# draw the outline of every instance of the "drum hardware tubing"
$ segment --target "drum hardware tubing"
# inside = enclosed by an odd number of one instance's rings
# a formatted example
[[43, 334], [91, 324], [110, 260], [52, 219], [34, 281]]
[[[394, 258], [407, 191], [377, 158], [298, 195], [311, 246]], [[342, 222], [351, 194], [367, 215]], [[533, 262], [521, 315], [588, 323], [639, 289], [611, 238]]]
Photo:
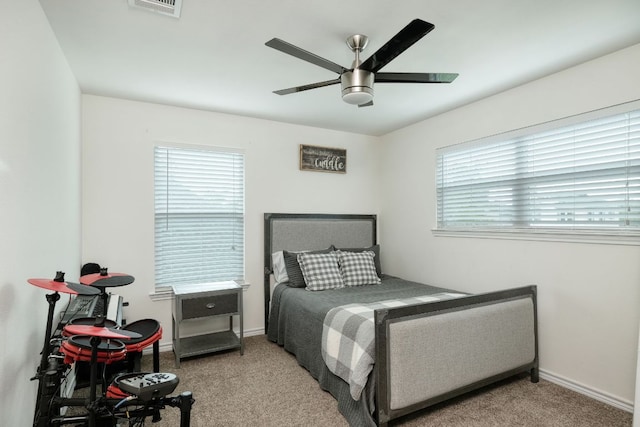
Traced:
[[40, 368], [40, 373], [46, 368], [48, 361], [48, 357], [51, 351], [51, 345], [50, 345], [52, 329], [54, 313], [56, 303], [60, 298], [59, 292], [54, 292], [54, 293], [46, 295], [46, 299], [49, 305], [46, 329], [42, 354]]
[[[136, 409], [128, 411], [132, 419], [133, 418], [152, 416], [160, 413], [158, 412], [168, 406], [180, 409], [180, 427], [190, 427], [190, 418], [192, 406], [195, 402], [190, 391], [186, 391], [177, 396], [167, 396], [160, 398], [155, 398], [148, 402], [144, 402], [144, 407], [141, 409]], [[86, 422], [89, 418], [88, 414], [78, 416], [59, 416], [51, 419], [51, 423], [56, 426], [81, 422]], [[54, 398], [55, 402], [60, 406], [76, 406], [80, 407], [88, 405], [87, 400], [83, 398]], [[97, 409], [107, 408], [111, 407], [115, 409], [124, 399], [99, 398], [95, 403]], [[132, 396], [131, 405], [142, 405], [142, 402], [136, 402], [138, 397]], [[158, 419], [152, 422], [160, 421]]]
[[55, 393], [56, 388], [56, 381], [42, 381], [47, 377], [51, 376], [48, 369], [49, 361], [49, 357], [52, 348], [51, 343], [51, 337], [55, 307], [56, 303], [60, 298], [58, 291], [46, 295], [46, 300], [48, 304], [48, 314], [43, 347], [41, 357], [41, 361], [35, 376], [30, 380], [38, 380], [38, 390], [36, 408], [34, 416], [34, 426], [39, 427], [46, 427], [46, 418], [42, 413], [43, 409], [48, 412], [48, 404]]
[[[115, 414], [108, 408], [117, 409], [125, 399], [117, 399], [101, 397], [97, 398], [93, 401], [86, 398], [67, 398], [51, 396], [47, 404], [58, 408], [63, 406], [74, 407], [86, 407], [90, 413], [86, 415], [70, 416], [59, 416], [49, 417], [48, 415], [44, 418], [45, 426], [59, 426], [63, 425], [83, 422], [87, 422], [91, 423], [91, 417], [94, 416], [94, 423], [97, 418], [112, 417], [117, 416], [117, 414], [125, 414], [127, 411]], [[153, 416], [157, 422], [161, 419], [155, 417], [160, 415], [160, 410], [168, 406], [180, 409], [180, 427], [190, 427], [190, 418], [192, 406], [195, 402], [190, 391], [186, 391], [177, 396], [167, 396], [159, 398], [155, 398], [150, 401], [142, 402], [134, 395], [127, 399], [129, 404], [143, 406], [143, 409], [138, 409], [128, 410], [131, 418]], [[107, 413], [98, 413], [105, 409]]]
[[[190, 427], [190, 421], [191, 409], [194, 402], [195, 402], [190, 391], [187, 391], [180, 394], [177, 398], [173, 398], [172, 401], [176, 403], [180, 409], [181, 415], [180, 427]], [[174, 406], [172, 403], [170, 406]]]
[[80, 416], [68, 417], [64, 416], [62, 417], [54, 418], [51, 420], [53, 424], [57, 426], [61, 425], [77, 423], [83, 422], [82, 423], [86, 422], [87, 418], [86, 416]]
[[101, 313], [101, 317], [107, 318], [105, 317], [107, 316], [108, 304], [109, 296], [107, 292], [105, 287], [101, 288], [101, 292], [100, 297], [102, 298], [103, 304], [103, 313]]
[[90, 341], [92, 348], [90, 370], [90, 396], [89, 419], [89, 427], [96, 427], [95, 408], [93, 408], [93, 404], [96, 400], [97, 372], [97, 361], [98, 347], [101, 341], [101, 338], [93, 336]]

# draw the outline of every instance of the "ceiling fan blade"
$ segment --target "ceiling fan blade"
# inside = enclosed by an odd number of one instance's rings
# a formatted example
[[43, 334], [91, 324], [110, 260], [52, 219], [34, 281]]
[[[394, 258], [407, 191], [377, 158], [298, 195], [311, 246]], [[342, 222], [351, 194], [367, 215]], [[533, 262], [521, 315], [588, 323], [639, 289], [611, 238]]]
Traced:
[[314, 83], [306, 85], [289, 88], [280, 90], [274, 91], [275, 94], [281, 95], [285, 95], [318, 88], [331, 85], [340, 83], [340, 79], [338, 77], [337, 79], [326, 81]]
[[265, 43], [265, 45], [308, 62], [339, 74], [343, 74], [347, 69], [333, 62], [293, 45], [278, 38], [274, 38]]
[[359, 109], [360, 107], [364, 107], [373, 106], [374, 105], [373, 100], [372, 100], [368, 102], [363, 104], [358, 105]]
[[379, 73], [375, 74], [375, 82], [378, 83], [451, 83], [458, 77], [458, 73], [388, 73]]
[[382, 68], [432, 30], [434, 29], [434, 25], [425, 21], [418, 19], [414, 19], [397, 34], [371, 56], [361, 64], [359, 68], [376, 73]]

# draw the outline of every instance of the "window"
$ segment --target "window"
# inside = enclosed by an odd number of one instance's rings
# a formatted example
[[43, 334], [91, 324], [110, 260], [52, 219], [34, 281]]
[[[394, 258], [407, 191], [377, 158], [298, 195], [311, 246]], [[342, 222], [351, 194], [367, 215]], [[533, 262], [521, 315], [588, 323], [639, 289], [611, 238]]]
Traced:
[[242, 153], [217, 149], [201, 149], [166, 147], [157, 146], [155, 150], [154, 160], [155, 166], [155, 273], [156, 287], [186, 284], [195, 284], [231, 280], [243, 282], [244, 278], [244, 157]]
[[572, 123], [546, 125], [487, 139], [445, 148], [437, 151], [437, 225], [439, 231], [511, 231], [582, 234], [615, 234], [628, 235], [640, 233], [640, 110], [607, 114], [596, 119], [581, 117], [571, 119]]

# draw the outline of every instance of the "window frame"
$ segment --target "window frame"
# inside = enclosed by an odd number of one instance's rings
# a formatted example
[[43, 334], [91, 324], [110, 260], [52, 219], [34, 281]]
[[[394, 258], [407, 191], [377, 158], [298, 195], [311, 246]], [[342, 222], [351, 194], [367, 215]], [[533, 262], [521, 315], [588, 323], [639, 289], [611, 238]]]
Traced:
[[523, 139], [555, 129], [570, 126], [619, 114], [640, 111], [640, 100], [633, 101], [580, 114], [487, 137], [459, 144], [438, 148], [435, 157], [435, 170], [436, 226], [431, 230], [433, 235], [437, 237], [465, 237], [499, 239], [555, 241], [605, 244], [626, 245], [640, 245], [640, 227], [621, 229], [614, 228], [602, 229], [589, 229], [553, 227], [520, 227], [512, 225], [499, 227], [479, 226], [473, 226], [450, 228], [440, 228], [440, 212], [441, 206], [439, 182], [440, 154], [459, 149], [463, 146], [467, 148], [485, 144], [493, 144], [509, 140]]
[[[153, 264], [154, 290], [150, 295], [153, 300], [159, 300], [167, 298], [172, 294], [172, 285], [158, 285], [157, 281], [156, 258], [156, 219], [157, 215], [156, 208], [156, 149], [163, 148], [177, 150], [205, 151], [212, 152], [240, 154], [242, 157], [243, 164], [242, 169], [242, 279], [228, 279], [234, 281], [245, 288], [248, 286], [246, 282], [246, 154], [244, 150], [236, 148], [208, 145], [177, 143], [159, 141], [153, 144], [152, 158], [153, 176], [153, 219], [154, 229], [153, 233], [154, 247]], [[214, 283], [216, 281], [206, 281], [201, 284]]]

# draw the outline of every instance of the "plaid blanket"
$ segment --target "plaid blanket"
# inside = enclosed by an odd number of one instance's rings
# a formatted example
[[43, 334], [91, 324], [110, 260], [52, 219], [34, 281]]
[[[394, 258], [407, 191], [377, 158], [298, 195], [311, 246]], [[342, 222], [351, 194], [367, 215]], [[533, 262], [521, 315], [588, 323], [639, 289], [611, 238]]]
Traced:
[[324, 320], [322, 342], [322, 356], [329, 370], [344, 380], [349, 384], [351, 397], [355, 400], [359, 400], [375, 361], [375, 341], [374, 310], [382, 308], [390, 308], [461, 297], [466, 294], [454, 293], [439, 293], [426, 296], [400, 299], [364, 304], [349, 304], [331, 309], [327, 314]]

